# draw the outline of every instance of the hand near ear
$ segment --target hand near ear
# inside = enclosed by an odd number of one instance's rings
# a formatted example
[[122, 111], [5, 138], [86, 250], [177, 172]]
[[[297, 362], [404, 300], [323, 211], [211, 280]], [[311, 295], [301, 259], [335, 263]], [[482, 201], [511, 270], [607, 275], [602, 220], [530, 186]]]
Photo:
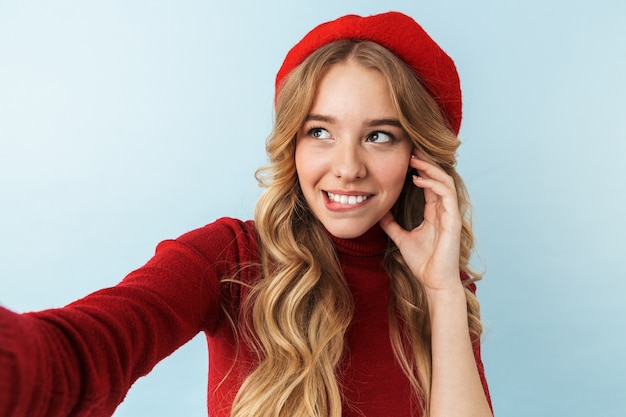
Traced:
[[420, 225], [410, 231], [405, 230], [395, 221], [390, 213], [384, 216], [380, 222], [382, 228], [398, 247], [407, 264], [413, 273], [421, 282], [426, 290], [443, 290], [460, 286], [459, 269], [460, 239], [462, 224], [461, 217], [459, 212], [455, 185], [453, 179], [441, 168], [433, 162], [421, 151], [415, 151], [410, 160], [410, 167], [415, 168], [419, 174], [413, 178], [414, 185], [424, 190], [425, 201], [424, 220]]

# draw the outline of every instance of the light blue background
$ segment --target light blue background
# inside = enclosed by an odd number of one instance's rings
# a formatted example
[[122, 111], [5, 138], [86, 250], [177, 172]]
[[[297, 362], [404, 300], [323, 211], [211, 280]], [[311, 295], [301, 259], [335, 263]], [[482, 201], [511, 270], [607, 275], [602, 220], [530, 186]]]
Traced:
[[[0, 7], [0, 304], [22, 311], [60, 306], [99, 288], [113, 284], [150, 257], [157, 243], [226, 215], [250, 219], [259, 191], [252, 173], [265, 161], [264, 141], [271, 127], [274, 75], [288, 49], [314, 25], [347, 13], [370, 14], [396, 8], [417, 19], [456, 61], [462, 81], [465, 107], [459, 167], [472, 194], [480, 256], [475, 265], [487, 271], [479, 289], [485, 323], [484, 354], [496, 416], [626, 416], [626, 291], [624, 194], [626, 182], [626, 1], [357, 1], [175, 1], [0, 1]], [[206, 344], [200, 335], [135, 385], [114, 416], [206, 416]]]

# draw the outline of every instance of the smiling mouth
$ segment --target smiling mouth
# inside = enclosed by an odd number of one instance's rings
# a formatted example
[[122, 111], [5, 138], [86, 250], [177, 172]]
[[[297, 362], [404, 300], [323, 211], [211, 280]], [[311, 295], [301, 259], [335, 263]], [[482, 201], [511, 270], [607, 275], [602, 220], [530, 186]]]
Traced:
[[368, 199], [370, 197], [367, 195], [345, 195], [328, 192], [326, 192], [329, 202], [332, 202], [341, 204], [354, 205], [359, 204]]

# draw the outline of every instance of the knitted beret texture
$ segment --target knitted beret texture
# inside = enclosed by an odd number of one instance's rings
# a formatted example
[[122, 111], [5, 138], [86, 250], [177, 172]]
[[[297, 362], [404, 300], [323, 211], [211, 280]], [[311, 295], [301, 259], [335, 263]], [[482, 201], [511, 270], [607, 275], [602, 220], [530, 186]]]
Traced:
[[454, 62], [414, 19], [399, 12], [388, 12], [370, 16], [346, 15], [335, 20], [323, 23], [313, 29], [289, 51], [276, 77], [275, 85], [277, 94], [285, 77], [311, 54], [320, 47], [335, 41], [344, 39], [367, 40], [377, 43], [387, 48], [411, 67], [439, 106], [455, 134], [459, 133], [462, 116], [462, 99], [459, 77]]

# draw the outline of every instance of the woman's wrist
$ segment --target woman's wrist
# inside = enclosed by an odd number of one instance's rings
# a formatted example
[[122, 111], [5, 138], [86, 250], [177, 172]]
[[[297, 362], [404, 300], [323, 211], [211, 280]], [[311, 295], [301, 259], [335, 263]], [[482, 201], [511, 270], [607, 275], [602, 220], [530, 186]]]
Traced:
[[466, 315], [466, 301], [465, 290], [461, 281], [457, 279], [456, 283], [447, 287], [433, 289], [426, 288], [425, 291], [428, 302], [429, 310], [431, 314], [431, 318], [439, 311], [450, 314], [457, 310]]

